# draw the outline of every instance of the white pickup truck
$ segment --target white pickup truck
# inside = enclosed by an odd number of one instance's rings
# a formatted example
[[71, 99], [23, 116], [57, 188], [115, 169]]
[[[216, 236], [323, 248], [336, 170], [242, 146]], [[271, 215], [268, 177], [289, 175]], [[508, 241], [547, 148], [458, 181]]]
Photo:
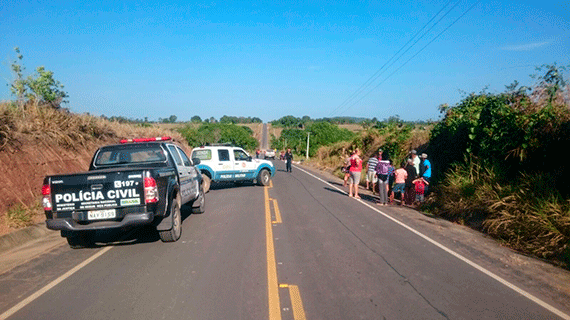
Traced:
[[233, 182], [252, 181], [264, 186], [269, 185], [271, 177], [275, 175], [275, 168], [272, 162], [266, 160], [256, 159], [252, 158], [248, 153], [241, 148], [237, 147], [236, 146], [203, 146], [193, 149], [191, 159], [200, 159], [200, 164], [196, 166], [200, 171], [203, 179], [203, 188], [206, 193], [209, 190], [211, 182]]

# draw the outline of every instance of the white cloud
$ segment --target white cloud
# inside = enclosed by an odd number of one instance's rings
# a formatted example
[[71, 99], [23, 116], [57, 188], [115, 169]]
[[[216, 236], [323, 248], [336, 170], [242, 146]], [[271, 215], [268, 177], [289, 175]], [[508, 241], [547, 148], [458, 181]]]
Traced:
[[502, 47], [501, 50], [510, 51], [530, 51], [550, 44], [550, 41], [545, 41], [543, 42], [537, 42], [524, 44], [518, 45], [513, 45]]

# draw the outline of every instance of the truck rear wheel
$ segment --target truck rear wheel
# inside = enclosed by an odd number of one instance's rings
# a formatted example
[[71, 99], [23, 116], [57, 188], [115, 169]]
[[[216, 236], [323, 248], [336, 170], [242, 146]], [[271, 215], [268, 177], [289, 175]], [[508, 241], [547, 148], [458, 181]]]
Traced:
[[94, 232], [90, 231], [85, 231], [83, 232], [72, 232], [65, 235], [66, 239], [71, 249], [78, 249], [90, 247], [93, 245], [93, 240]]
[[181, 217], [181, 213], [180, 206], [176, 197], [171, 204], [170, 215], [171, 220], [172, 218], [172, 228], [169, 230], [159, 231], [159, 236], [162, 242], [175, 242], [180, 238], [182, 230], [181, 227], [182, 222]]

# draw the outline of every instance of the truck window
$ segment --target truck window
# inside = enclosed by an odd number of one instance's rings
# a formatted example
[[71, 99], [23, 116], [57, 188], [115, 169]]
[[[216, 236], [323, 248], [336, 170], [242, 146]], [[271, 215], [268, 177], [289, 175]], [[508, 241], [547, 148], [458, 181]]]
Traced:
[[167, 160], [160, 147], [149, 147], [147, 148], [126, 148], [118, 149], [116, 148], [104, 150], [98, 153], [94, 163], [99, 166], [103, 165], [126, 164], [152, 162], [163, 162]]
[[240, 150], [236, 149], [235, 151], [234, 149], [234, 156], [237, 161], [245, 161], [249, 160], [249, 156], [242, 150]]
[[212, 158], [212, 151], [209, 149], [194, 149], [192, 153], [192, 158], [197, 158], [203, 161], [204, 160], [211, 160]]
[[183, 166], [183, 163], [177, 151], [175, 146], [171, 145], [168, 145], [168, 147], [175, 161], [178, 166]]
[[189, 159], [183, 150], [178, 147], [177, 148], [179, 152], [181, 157], [184, 164], [184, 166], [186, 166], [188, 167], [192, 165], [191, 161]]
[[226, 149], [221, 149], [217, 151], [219, 152], [218, 153], [219, 161], [230, 161], [229, 151]]

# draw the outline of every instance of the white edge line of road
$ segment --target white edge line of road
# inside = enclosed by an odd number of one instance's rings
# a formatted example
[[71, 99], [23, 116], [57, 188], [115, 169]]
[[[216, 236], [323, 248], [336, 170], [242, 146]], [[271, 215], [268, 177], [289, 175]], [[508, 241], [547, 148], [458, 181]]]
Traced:
[[[401, 222], [376, 208], [361, 200], [357, 200], [366, 206], [403, 227], [455, 257], [494, 279], [509, 288], [541, 306], [547, 310], [555, 314], [563, 319], [570, 320], [570, 315], [567, 314], [526, 291], [511, 283], [483, 267], [470, 260], [458, 253], [452, 250], [414, 229]], [[346, 194], [345, 191], [314, 175], [296, 166], [295, 168], [339, 191]]]
[[0, 320], [6, 319], [42, 295], [84, 267], [114, 247], [110, 246], [102, 249], [93, 255], [62, 275], [31, 295], [0, 315]]

